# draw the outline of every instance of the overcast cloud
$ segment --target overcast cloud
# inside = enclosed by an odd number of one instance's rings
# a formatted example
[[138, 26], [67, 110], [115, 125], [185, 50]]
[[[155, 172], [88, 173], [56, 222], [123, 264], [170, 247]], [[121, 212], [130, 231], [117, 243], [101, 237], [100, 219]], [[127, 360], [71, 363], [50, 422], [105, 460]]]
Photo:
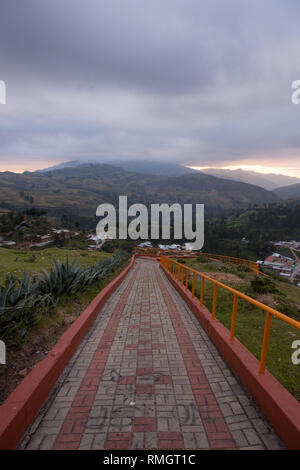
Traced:
[[74, 159], [89, 160], [101, 159], [140, 158], [175, 161], [196, 166], [255, 164], [291, 169], [300, 177], [300, 107], [291, 103], [291, 82], [300, 78], [300, 4], [298, 0], [84, 0], [0, 0], [0, 78], [7, 84], [7, 105], [0, 105], [0, 168], [30, 169]]

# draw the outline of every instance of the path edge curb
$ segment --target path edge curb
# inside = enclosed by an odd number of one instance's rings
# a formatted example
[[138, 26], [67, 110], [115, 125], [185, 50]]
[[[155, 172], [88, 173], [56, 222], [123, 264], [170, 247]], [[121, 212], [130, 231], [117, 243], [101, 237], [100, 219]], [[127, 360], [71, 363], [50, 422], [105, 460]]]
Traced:
[[229, 341], [229, 330], [216, 319], [211, 320], [211, 314], [206, 307], [200, 307], [199, 299], [192, 297], [192, 293], [184, 288], [179, 281], [175, 280], [164, 266], [159, 265], [171, 283], [176, 289], [192, 311], [227, 363], [232, 369], [255, 400], [263, 413], [269, 421], [289, 450], [300, 450], [300, 404], [276, 378], [271, 373], [266, 370], [264, 374], [258, 374], [259, 362], [255, 357], [236, 337], [233, 342]]
[[100, 310], [133, 267], [135, 260], [135, 255], [133, 255], [130, 264], [114, 279], [109, 284], [103, 288], [87, 307], [61, 337], [54, 347], [42, 361], [38, 362], [30, 372], [20, 383], [0, 407], [0, 450], [11, 450], [15, 449], [27, 429], [33, 422], [42, 406], [45, 402], [59, 377], [69, 362], [83, 338], [96, 318]]

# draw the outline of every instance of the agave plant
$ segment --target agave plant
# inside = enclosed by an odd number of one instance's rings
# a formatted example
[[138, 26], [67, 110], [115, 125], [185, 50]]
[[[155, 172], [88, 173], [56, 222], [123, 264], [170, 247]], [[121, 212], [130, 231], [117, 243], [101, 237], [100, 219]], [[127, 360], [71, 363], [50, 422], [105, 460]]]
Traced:
[[37, 276], [39, 292], [43, 295], [47, 294], [51, 296], [56, 303], [63, 294], [69, 293], [73, 293], [75, 286], [79, 287], [78, 286], [83, 273], [82, 267], [76, 266], [76, 262], [75, 259], [71, 265], [67, 259], [65, 263], [58, 261], [53, 260], [54, 265], [49, 272], [45, 270], [38, 274]]
[[13, 275], [7, 275], [4, 286], [0, 286], [0, 339], [4, 339], [8, 343], [17, 343], [25, 337], [29, 329], [35, 322], [38, 316], [37, 314], [41, 306], [57, 305], [61, 296], [65, 294], [73, 294], [102, 279], [124, 261], [129, 255], [125, 252], [119, 252], [113, 257], [99, 262], [92, 266], [85, 268], [76, 265], [76, 259], [70, 265], [68, 258], [64, 263], [53, 260], [53, 266], [49, 272], [45, 270], [38, 274], [32, 279], [25, 272], [20, 280], [16, 279]]
[[127, 255], [121, 252], [110, 259], [106, 259], [92, 266], [85, 268], [76, 265], [76, 259], [70, 265], [68, 259], [63, 263], [60, 261], [56, 262], [54, 259], [54, 265], [49, 272], [45, 270], [38, 274], [38, 290], [41, 295], [48, 295], [52, 297], [53, 302], [57, 303], [60, 297], [65, 294], [73, 294], [91, 284], [102, 279], [118, 265]]
[[18, 339], [26, 334], [28, 327], [35, 322], [36, 312], [36, 307], [39, 301], [38, 284], [33, 282], [25, 272], [20, 280], [16, 279], [13, 275], [8, 275], [6, 278], [5, 285], [0, 287], [0, 338], [9, 341], [13, 338]]

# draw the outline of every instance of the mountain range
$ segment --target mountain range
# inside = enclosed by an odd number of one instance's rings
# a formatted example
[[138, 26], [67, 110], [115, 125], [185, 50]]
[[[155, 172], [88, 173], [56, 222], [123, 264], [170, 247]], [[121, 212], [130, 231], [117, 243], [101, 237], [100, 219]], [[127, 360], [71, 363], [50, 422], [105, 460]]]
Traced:
[[205, 168], [200, 171], [177, 163], [164, 162], [160, 161], [138, 160], [115, 160], [107, 161], [103, 158], [102, 161], [93, 161], [87, 162], [83, 160], [79, 160], [66, 162], [44, 169], [37, 171], [46, 172], [66, 168], [74, 168], [89, 164], [103, 163], [118, 167], [131, 172], [161, 176], [176, 177], [188, 174], [205, 173], [219, 178], [233, 180], [255, 185], [271, 191], [278, 189], [278, 188], [297, 184], [300, 184], [300, 178], [277, 174], [264, 174], [252, 171], [247, 171], [240, 169], [233, 170], [221, 168]]
[[178, 177], [186, 174], [199, 173], [199, 171], [186, 167], [180, 164], [174, 163], [156, 161], [142, 160], [115, 160], [107, 161], [104, 159], [101, 161], [91, 161], [77, 160], [65, 162], [60, 164], [36, 171], [42, 173], [67, 168], [76, 168], [88, 165], [103, 164], [114, 166], [118, 167], [130, 172], [160, 176]]
[[237, 181], [241, 181], [247, 183], [256, 185], [268, 190], [275, 190], [280, 187], [292, 185], [300, 183], [300, 179], [295, 177], [291, 177], [286, 175], [271, 174], [264, 174], [252, 171], [247, 171], [240, 169], [233, 170], [227, 169], [206, 168], [202, 170], [204, 173], [212, 175], [218, 177]]
[[276, 189], [275, 192], [281, 199], [289, 199], [300, 198], [300, 182], [299, 184], [295, 184], [290, 186], [287, 186], [279, 188]]
[[205, 210], [206, 216], [214, 216], [231, 213], [232, 211], [245, 209], [255, 205], [263, 205], [280, 201], [279, 196], [272, 192], [251, 184], [219, 178], [196, 171], [191, 172], [187, 168], [187, 173], [180, 176], [172, 176], [145, 174], [126, 170], [116, 166], [105, 164], [80, 164], [74, 167], [69, 165], [63, 168], [39, 172], [26, 172], [19, 174], [8, 172], [0, 172], [0, 208], [15, 209], [24, 209], [30, 207], [42, 208], [47, 210], [49, 215], [57, 216], [65, 214], [74, 220], [76, 218], [94, 224], [96, 209], [99, 204], [106, 202], [117, 205], [119, 195], [127, 195], [129, 204], [138, 202], [148, 205], [155, 203], [205, 204]]

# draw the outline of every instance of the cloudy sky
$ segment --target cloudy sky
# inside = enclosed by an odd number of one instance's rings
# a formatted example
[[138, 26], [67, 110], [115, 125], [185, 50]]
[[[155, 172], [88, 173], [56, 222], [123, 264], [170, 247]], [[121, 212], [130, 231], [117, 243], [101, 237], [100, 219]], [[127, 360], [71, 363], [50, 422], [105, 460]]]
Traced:
[[0, 80], [5, 81], [7, 89], [6, 105], [0, 104], [0, 170], [20, 171], [41, 168], [69, 160], [145, 159], [173, 161], [196, 167], [239, 167], [280, 172], [300, 177], [300, 107], [291, 103], [292, 82], [300, 78], [300, 2], [295, 0], [33, 0], [0, 0]]

